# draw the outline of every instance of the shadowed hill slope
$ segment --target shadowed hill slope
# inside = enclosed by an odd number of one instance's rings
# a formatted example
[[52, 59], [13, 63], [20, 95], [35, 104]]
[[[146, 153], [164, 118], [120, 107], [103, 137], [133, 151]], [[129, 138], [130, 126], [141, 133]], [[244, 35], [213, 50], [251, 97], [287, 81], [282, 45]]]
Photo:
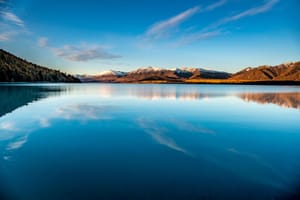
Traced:
[[0, 82], [80, 82], [80, 80], [70, 75], [68, 75], [59, 71], [40, 66], [29, 62], [23, 59], [17, 57], [1, 49], [0, 50]]

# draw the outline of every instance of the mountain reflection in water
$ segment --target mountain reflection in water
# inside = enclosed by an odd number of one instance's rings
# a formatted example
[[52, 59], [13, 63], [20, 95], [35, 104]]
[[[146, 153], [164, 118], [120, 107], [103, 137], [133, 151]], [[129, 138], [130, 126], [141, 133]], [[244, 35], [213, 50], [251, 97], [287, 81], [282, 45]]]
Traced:
[[86, 94], [92, 94], [107, 98], [115, 96], [128, 96], [145, 99], [154, 100], [160, 100], [164, 99], [173, 100], [200, 100], [202, 99], [207, 100], [211, 98], [224, 97], [229, 96], [238, 97], [247, 102], [255, 102], [261, 104], [274, 104], [286, 108], [300, 109], [300, 87], [292, 88], [292, 90], [284, 91], [276, 90], [276, 88], [265, 88], [262, 86], [258, 87], [260, 90], [247, 91], [248, 85], [244, 88], [238, 87], [233, 87], [228, 91], [222, 91], [222, 89], [216, 90], [205, 87], [204, 88], [187, 85], [183, 87], [180, 84], [179, 86], [169, 85], [166, 87], [160, 87], [157, 85], [131, 85], [124, 85], [125, 87], [121, 85], [93, 84], [91, 88], [87, 88], [79, 86], [75, 87], [71, 85], [45, 85], [41, 84], [37, 86], [31, 85], [4, 85], [0, 86], [0, 108], [1, 106], [0, 117], [20, 107], [32, 102], [51, 96], [59, 96], [68, 93], [78, 93], [82, 92]]
[[239, 96], [244, 100], [248, 102], [252, 102], [250, 101], [256, 102], [262, 104], [275, 104], [284, 108], [291, 108], [300, 109], [300, 93], [298, 92], [291, 93], [287, 92], [289, 93], [250, 93], [240, 94]]

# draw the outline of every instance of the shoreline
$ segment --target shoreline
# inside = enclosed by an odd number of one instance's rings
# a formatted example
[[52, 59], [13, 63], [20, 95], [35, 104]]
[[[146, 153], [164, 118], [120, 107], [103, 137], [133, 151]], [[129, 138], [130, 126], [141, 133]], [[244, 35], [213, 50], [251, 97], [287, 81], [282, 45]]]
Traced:
[[300, 86], [300, 81], [293, 81], [289, 80], [285, 81], [280, 80], [272, 81], [262, 80], [264, 81], [260, 81], [238, 80], [222, 80], [214, 79], [204, 80], [200, 79], [202, 80], [196, 80], [176, 81], [154, 80], [135, 81], [129, 82], [100, 82], [102, 81], [96, 82], [98, 81], [90, 82], [81, 82], [77, 83], [67, 82], [0, 82], [0, 85], [21, 84], [31, 84], [35, 85], [44, 84], [181, 84], [185, 85], [184, 84], [188, 85], [193, 84], [198, 85], [196, 84], [203, 85], [209, 84], [214, 85], [266, 85], [266, 86], [270, 85], [287, 86], [287, 85], [292, 86]]

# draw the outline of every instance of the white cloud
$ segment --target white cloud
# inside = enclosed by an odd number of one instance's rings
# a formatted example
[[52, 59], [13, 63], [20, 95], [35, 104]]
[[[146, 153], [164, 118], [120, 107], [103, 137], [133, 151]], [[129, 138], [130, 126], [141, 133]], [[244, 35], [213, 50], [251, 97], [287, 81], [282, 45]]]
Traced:
[[270, 10], [275, 4], [279, 2], [279, 0], [269, 0], [263, 5], [258, 7], [252, 8], [250, 9], [233, 16], [229, 17], [230, 18], [225, 18], [224, 21], [227, 22], [237, 20], [244, 17], [251, 16], [266, 12]]
[[222, 6], [227, 3], [227, 0], [219, 0], [221, 1], [217, 1], [217, 2], [210, 5], [205, 8], [206, 11], [211, 11], [217, 8]]
[[106, 51], [107, 50], [103, 47], [98, 45], [82, 45], [78, 46], [66, 45], [60, 48], [53, 48], [54, 53], [58, 56], [71, 61], [86, 61], [96, 59], [114, 59], [122, 57], [120, 55], [112, 54]]
[[221, 35], [223, 33], [219, 30], [215, 30], [217, 31], [203, 32], [195, 33], [186, 35], [182, 37], [179, 41], [178, 43], [177, 41], [177, 45], [182, 46], [180, 45], [185, 45], [195, 42], [207, 39], [213, 37]]
[[24, 23], [23, 20], [22, 20], [17, 16], [13, 13], [9, 11], [1, 11], [1, 14], [4, 19], [8, 21], [12, 22], [16, 25], [23, 27], [24, 27]]
[[[194, 42], [206, 39], [213, 37], [218, 36], [224, 33], [225, 32], [220, 31], [220, 26], [224, 25], [233, 21], [236, 21], [240, 19], [245, 17], [252, 16], [269, 11], [275, 4], [279, 2], [279, 0], [270, 0], [260, 6], [252, 8], [249, 9], [232, 16], [224, 18], [204, 28], [200, 31], [197, 33], [192, 33], [184, 35], [181, 38], [176, 44], [180, 46], [183, 45], [189, 44]], [[223, 5], [227, 2], [226, 0], [222, 0], [205, 8], [206, 11], [212, 10]]]
[[[6, 25], [0, 24], [0, 42], [4, 42], [8, 41], [13, 40], [16, 36], [24, 34], [24, 35], [29, 34], [31, 33], [24, 29], [18, 29], [18, 30], [9, 26], [8, 24], [8, 26]], [[6, 30], [2, 32], [1, 31], [1, 30]]]
[[170, 18], [156, 23], [151, 26], [146, 32], [144, 36], [145, 41], [154, 40], [164, 38], [170, 36], [170, 34], [184, 22], [196, 14], [200, 13], [201, 12], [207, 12], [212, 11], [224, 5], [229, 1], [227, 0], [220, 0], [216, 2], [207, 6], [202, 9], [201, 8], [200, 6], [196, 6], [186, 10]]
[[[0, 42], [4, 42], [12, 40], [12, 39], [18, 35], [23, 34], [27, 34], [29, 33], [25, 26], [25, 22], [12, 12], [6, 9], [0, 8]], [[1, 3], [5, 4], [7, 2], [3, 1]]]
[[191, 8], [181, 13], [166, 20], [156, 23], [149, 28], [146, 33], [146, 36], [151, 38], [156, 39], [166, 36], [170, 30], [178, 26], [189, 18], [194, 15], [200, 11], [200, 7], [198, 6]]
[[3, 32], [5, 33], [0, 33], [0, 41], [6, 41], [10, 40], [11, 36], [12, 36], [10, 32]]
[[44, 37], [40, 37], [38, 40], [38, 46], [43, 47], [49, 46], [48, 45], [48, 38]]
[[232, 16], [224, 18], [217, 22], [205, 28], [205, 30], [213, 28], [216, 28], [222, 25], [238, 20], [245, 17], [254, 16], [258, 14], [260, 14], [269, 11], [273, 6], [279, 2], [279, 0], [269, 0], [264, 4], [260, 6], [252, 8], [249, 9]]

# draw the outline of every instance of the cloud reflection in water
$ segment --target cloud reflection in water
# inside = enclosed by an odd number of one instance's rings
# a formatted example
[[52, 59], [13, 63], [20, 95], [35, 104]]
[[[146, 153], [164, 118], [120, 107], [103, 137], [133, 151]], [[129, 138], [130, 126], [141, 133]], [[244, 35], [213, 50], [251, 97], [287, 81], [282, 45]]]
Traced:
[[168, 129], [161, 127], [158, 126], [152, 121], [141, 118], [137, 120], [138, 125], [148, 134], [159, 144], [167, 147], [176, 151], [182, 152], [183, 153], [188, 154], [188, 151], [184, 149], [184, 148], [180, 146], [171, 138], [167, 136], [168, 130]]
[[110, 117], [106, 116], [105, 117], [105, 113], [114, 109], [114, 107], [108, 106], [97, 106], [85, 104], [75, 104], [71, 105], [67, 105], [63, 107], [56, 109], [55, 113], [53, 118], [61, 118], [67, 120], [78, 120], [82, 121], [89, 120], [106, 119], [110, 119]]
[[[52, 125], [52, 123], [57, 123], [57, 120], [70, 121], [78, 121], [86, 123], [90, 121], [104, 120], [108, 120], [113, 119], [109, 112], [116, 110], [116, 106], [102, 105], [92, 105], [80, 103], [59, 105], [56, 104], [47, 109], [39, 111], [37, 116], [33, 116], [30, 113], [37, 108], [34, 107], [40, 104], [46, 104], [47, 100], [43, 100], [32, 105], [16, 112], [15, 114], [20, 114], [24, 116], [32, 116], [27, 118], [22, 118], [22, 120], [11, 118], [15, 121], [4, 121], [0, 123], [0, 129], [1, 133], [0, 137], [0, 141], [7, 141], [8, 143], [5, 149], [8, 154], [4, 154], [3, 159], [6, 160], [10, 160], [12, 151], [16, 150], [23, 147], [28, 141], [30, 134], [41, 129], [50, 128]], [[11, 117], [9, 115], [4, 118]], [[40, 126], [36, 126], [37, 123]]]

